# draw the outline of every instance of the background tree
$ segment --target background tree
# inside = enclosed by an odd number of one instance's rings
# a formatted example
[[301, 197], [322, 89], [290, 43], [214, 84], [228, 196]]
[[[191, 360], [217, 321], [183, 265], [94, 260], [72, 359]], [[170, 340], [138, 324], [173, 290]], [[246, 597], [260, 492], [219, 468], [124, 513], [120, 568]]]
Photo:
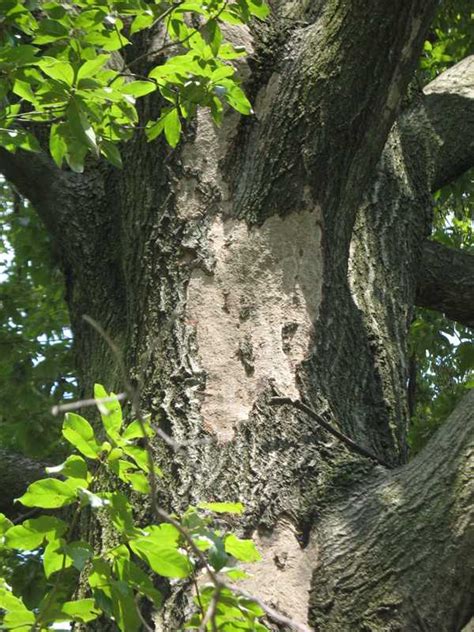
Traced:
[[[438, 33], [428, 35], [437, 2], [362, 3], [340, 0], [309, 7], [280, 2], [264, 25], [232, 28], [230, 36], [253, 52], [248, 64], [239, 66], [256, 114], [244, 119], [227, 110], [219, 130], [203, 110], [185, 123], [182, 141], [173, 152], [162, 139], [150, 144], [140, 132], [121, 148], [123, 170], [90, 157], [82, 174], [58, 169], [45, 154], [1, 153], [0, 168], [10, 182], [33, 203], [47, 229], [64, 271], [82, 393], [89, 394], [94, 379], [118, 388], [123, 381], [107, 342], [81, 317], [85, 314], [100, 323], [122, 350], [128, 375], [140, 392], [141, 404], [185, 450], [172, 451], [157, 442], [156, 453], [166, 472], [160, 500], [177, 511], [194, 500], [241, 500], [249, 508], [240, 527], [255, 536], [265, 557], [254, 582], [264, 596], [294, 617], [321, 629], [460, 629], [472, 614], [472, 398], [464, 400], [448, 422], [416, 459], [407, 465], [409, 351], [407, 338], [415, 304], [437, 309], [466, 326], [472, 325], [472, 262], [468, 253], [426, 241], [433, 223], [431, 195], [472, 167], [474, 139], [473, 58], [469, 56], [420, 90], [412, 81], [425, 38], [436, 51]], [[134, 61], [134, 72], [146, 77], [154, 64], [154, 30], [138, 32], [124, 52], [125, 68]], [[160, 112], [167, 95], [154, 92], [141, 100], [140, 122], [157, 119], [155, 132], [165, 128]], [[66, 130], [57, 142], [70, 166], [80, 172], [85, 154]], [[65, 124], [81, 124], [82, 146], [92, 139], [87, 120], [68, 111]], [[166, 629], [176, 629], [180, 609], [165, 609]], [[358, 450], [327, 432], [327, 423], [357, 444]], [[117, 164], [115, 150], [106, 144], [98, 148]], [[21, 130], [18, 146], [35, 142]], [[96, 538], [107, 539], [96, 524]], [[304, 401], [311, 413], [291, 400]]]

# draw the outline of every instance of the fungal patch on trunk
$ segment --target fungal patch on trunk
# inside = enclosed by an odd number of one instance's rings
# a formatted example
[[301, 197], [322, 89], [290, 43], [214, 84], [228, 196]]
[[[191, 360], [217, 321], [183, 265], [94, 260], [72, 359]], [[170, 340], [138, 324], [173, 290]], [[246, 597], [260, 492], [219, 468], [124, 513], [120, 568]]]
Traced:
[[188, 288], [187, 303], [187, 319], [196, 329], [200, 365], [206, 374], [206, 386], [202, 396], [201, 413], [205, 426], [223, 440], [231, 440], [235, 425], [245, 420], [258, 396], [272, 380], [281, 391], [292, 397], [298, 397], [295, 377], [297, 365], [309, 355], [313, 334], [313, 327], [321, 301], [322, 267], [320, 215], [315, 208], [295, 213], [284, 218], [272, 216], [262, 226], [249, 228], [243, 220], [215, 218], [208, 234], [209, 248], [215, 261], [212, 274], [198, 268], [193, 271]]

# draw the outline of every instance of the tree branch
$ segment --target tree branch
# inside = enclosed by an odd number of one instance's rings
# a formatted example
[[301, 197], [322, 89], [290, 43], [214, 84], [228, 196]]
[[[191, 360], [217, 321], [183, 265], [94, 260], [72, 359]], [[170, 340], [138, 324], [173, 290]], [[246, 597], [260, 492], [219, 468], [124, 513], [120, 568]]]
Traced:
[[52, 211], [58, 205], [58, 201], [64, 196], [64, 187], [66, 174], [60, 170], [46, 154], [29, 152], [19, 150], [14, 154], [0, 148], [0, 171], [9, 182], [13, 184], [24, 197], [28, 199], [41, 214], [46, 224], [54, 222]]
[[375, 473], [371, 484], [354, 489], [345, 500], [327, 510], [314, 534], [319, 545], [318, 566], [313, 577], [310, 611], [310, 621], [316, 629], [330, 632], [342, 630], [435, 630], [442, 632], [460, 630], [474, 612], [474, 449], [474, 392], [469, 392], [420, 455], [393, 474]]
[[435, 170], [432, 190], [434, 191], [454, 180], [468, 169], [474, 165], [474, 55], [468, 57], [445, 72], [423, 89], [426, 96], [424, 104], [429, 121], [437, 136], [438, 147], [435, 151]]
[[474, 256], [460, 250], [448, 247], [435, 242], [426, 241], [423, 247], [423, 252], [421, 264], [418, 270], [418, 282], [416, 298], [416, 304], [420, 307], [424, 307], [442, 312], [449, 318], [469, 327], [474, 327]]
[[16, 508], [13, 503], [14, 499], [22, 495], [30, 483], [45, 476], [45, 466], [46, 464], [0, 448], [0, 512], [11, 518], [22, 512], [22, 506], [17, 504]]

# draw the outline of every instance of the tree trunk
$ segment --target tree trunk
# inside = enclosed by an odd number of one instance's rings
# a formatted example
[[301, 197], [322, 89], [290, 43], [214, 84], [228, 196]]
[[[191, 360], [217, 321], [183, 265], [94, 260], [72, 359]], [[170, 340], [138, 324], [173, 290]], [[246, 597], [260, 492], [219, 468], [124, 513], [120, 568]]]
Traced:
[[[454, 175], [446, 164], [454, 154], [444, 146], [467, 137], [456, 164], [465, 168], [474, 163], [473, 134], [439, 112], [450, 112], [454, 92], [457, 116], [473, 117], [472, 58], [453, 70], [444, 90], [407, 90], [436, 4], [435, 0], [381, 1], [330, 0], [308, 9], [283, 4], [257, 33], [238, 31], [234, 36], [255, 52], [241, 71], [256, 108], [249, 120], [229, 112], [218, 130], [203, 111], [186, 129], [184, 142], [173, 152], [161, 142], [147, 144], [140, 134], [124, 148], [124, 171], [91, 162], [83, 176], [57, 171], [46, 158], [0, 157], [0, 169], [35, 203], [53, 237], [64, 266], [80, 377], [87, 397], [95, 380], [120, 389], [121, 373], [105, 341], [81, 318], [86, 313], [104, 328], [121, 349], [129, 377], [140, 391], [142, 406], [183, 449], [155, 448], [165, 475], [161, 498], [166, 507], [177, 511], [198, 500], [241, 500], [247, 508], [241, 528], [254, 535], [265, 557], [249, 587], [296, 620], [320, 630], [459, 630], [472, 614], [473, 501], [472, 452], [472, 398], [467, 400], [425, 452], [407, 466], [407, 333], [417, 295], [432, 308], [457, 303], [442, 278], [433, 304], [421, 263], [430, 229], [432, 190]], [[472, 306], [462, 300], [463, 279], [459, 280], [459, 310], [465, 323], [473, 322]], [[31, 168], [40, 170], [42, 186], [31, 189]], [[151, 98], [143, 107], [144, 120], [157, 109]], [[162, 629], [177, 629], [178, 619], [167, 619]], [[328, 424], [344, 437], [327, 431]]]

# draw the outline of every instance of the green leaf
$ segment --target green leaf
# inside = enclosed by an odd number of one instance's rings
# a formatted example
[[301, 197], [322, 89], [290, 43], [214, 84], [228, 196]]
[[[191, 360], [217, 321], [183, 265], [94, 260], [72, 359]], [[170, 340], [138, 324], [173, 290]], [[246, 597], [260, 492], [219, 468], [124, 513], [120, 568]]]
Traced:
[[54, 539], [49, 541], [44, 551], [43, 558], [43, 565], [46, 577], [49, 578], [54, 573], [71, 566], [73, 561], [64, 553], [63, 549], [65, 542], [63, 539]]
[[[123, 420], [120, 402], [116, 398], [112, 401], [102, 401], [96, 402], [100, 412], [103, 425], [106, 432], [112, 439], [116, 439], [122, 426]], [[99, 384], [94, 384], [94, 398], [97, 400], [102, 400], [110, 397], [114, 397], [113, 393], [108, 394], [103, 386]]]
[[148, 538], [158, 548], [177, 548], [180, 537], [179, 531], [173, 525], [166, 523], [158, 525], [152, 525], [144, 528]]
[[33, 91], [31, 84], [28, 82], [20, 79], [16, 79], [12, 91], [23, 99], [33, 104], [36, 100], [36, 97]]
[[45, 539], [55, 539], [65, 533], [67, 529], [67, 525], [64, 521], [52, 516], [41, 516], [41, 517], [24, 521], [21, 525], [12, 526], [7, 532], [5, 536], [5, 543], [7, 547], [22, 550], [33, 550], [42, 545]]
[[95, 605], [94, 599], [89, 598], [85, 599], [81, 599], [76, 601], [67, 601], [62, 604], [60, 610], [60, 615], [56, 618], [59, 620], [71, 620], [86, 623], [96, 619], [101, 614], [101, 610]]
[[113, 492], [108, 495], [110, 502], [110, 513], [112, 522], [116, 529], [121, 533], [132, 533], [135, 529], [131, 504], [129, 502], [125, 494], [118, 492]]
[[198, 504], [198, 508], [208, 510], [217, 513], [225, 513], [242, 514], [244, 510], [244, 505], [241, 503], [229, 503], [225, 502], [221, 503], [218, 502], [214, 503], [201, 502]]
[[143, 430], [143, 425], [145, 430], [147, 437], [152, 437], [155, 433], [150, 424], [150, 420], [146, 418], [141, 423], [138, 419], [130, 423], [126, 428], [122, 434], [122, 438], [128, 441], [136, 439], [140, 439], [144, 437]]
[[78, 571], [82, 572], [88, 560], [90, 560], [93, 556], [93, 550], [90, 544], [84, 541], [74, 541], [64, 545], [64, 551], [71, 560], [73, 565]]
[[53, 479], [42, 479], [33, 483], [27, 488], [27, 492], [17, 500], [27, 507], [57, 508], [69, 505], [76, 500], [76, 495], [75, 490], [70, 487], [67, 483]]
[[21, 599], [12, 594], [12, 592], [4, 585], [0, 585], [0, 609], [7, 611], [3, 618], [3, 627], [8, 630], [9, 629], [20, 630], [23, 632], [31, 630], [35, 622], [35, 618], [34, 613], [28, 610]]
[[74, 69], [67, 61], [60, 61], [50, 57], [43, 57], [38, 63], [38, 67], [48, 76], [60, 82], [66, 86], [72, 87], [74, 80]]
[[225, 551], [238, 560], [245, 562], [253, 562], [261, 560], [261, 555], [257, 550], [253, 541], [248, 539], [240, 539], [232, 533], [225, 538]]
[[86, 419], [74, 413], [66, 413], [62, 431], [63, 436], [76, 448], [85, 456], [92, 459], [97, 459], [101, 452], [101, 446], [97, 441], [92, 427]]
[[63, 136], [65, 125], [64, 123], [59, 123], [61, 124], [53, 123], [50, 130], [49, 145], [49, 149], [53, 159], [58, 167], [61, 167], [65, 156], [67, 152], [67, 145]]
[[228, 89], [224, 96], [228, 103], [237, 111], [245, 115], [253, 113], [252, 107], [243, 90], [235, 83], [228, 79], [224, 79], [220, 82]]
[[138, 98], [153, 92], [156, 91], [157, 87], [156, 83], [152, 81], [134, 81], [124, 85], [122, 89], [122, 93]]
[[89, 60], [82, 64], [78, 71], [77, 75], [77, 79], [78, 83], [81, 79], [91, 78], [96, 75], [98, 71], [102, 69], [106, 62], [110, 60], [110, 55], [99, 55], [93, 59]]
[[0, 513], [0, 536], [3, 536], [12, 526], [13, 528], [13, 523], [2, 513]]
[[66, 159], [67, 163], [72, 170], [77, 173], [83, 173], [84, 169], [84, 163], [85, 159], [88, 149], [88, 147], [82, 143], [78, 142], [73, 138], [67, 137], [67, 146]]
[[223, 542], [221, 538], [214, 538], [213, 545], [209, 551], [208, 555], [210, 564], [214, 569], [215, 571], [219, 571], [223, 568], [227, 566], [230, 560], [229, 555], [225, 551]]
[[163, 599], [161, 593], [154, 587], [153, 583], [143, 570], [128, 558], [120, 557], [115, 562], [119, 578], [124, 581], [135, 590], [141, 594], [149, 598], [157, 609], [162, 605]]
[[113, 581], [110, 586], [111, 590], [113, 614], [119, 628], [123, 632], [138, 632], [142, 627], [141, 621], [138, 616], [137, 609], [132, 588], [125, 581]]
[[139, 493], [148, 494], [150, 493], [150, 486], [147, 477], [144, 473], [140, 472], [134, 472], [132, 473], [127, 473], [125, 477], [127, 482], [129, 482], [133, 489]]
[[105, 139], [102, 139], [100, 147], [101, 154], [114, 166], [121, 169], [123, 165], [121, 157], [120, 151], [117, 145], [112, 142]]
[[170, 146], [174, 148], [178, 143], [180, 138], [181, 132], [181, 123], [178, 112], [177, 108], [173, 108], [169, 112], [164, 119], [164, 131], [166, 139]]
[[79, 455], [70, 455], [63, 463], [57, 466], [49, 467], [45, 468], [48, 474], [61, 474], [69, 478], [69, 483], [73, 478], [74, 483], [83, 487], [88, 487], [91, 477], [88, 470], [86, 461]]
[[470, 342], [463, 342], [457, 347], [456, 352], [456, 356], [459, 362], [459, 368], [461, 372], [466, 372], [470, 370], [474, 369], [474, 343]]
[[94, 130], [87, 116], [82, 108], [75, 99], [71, 99], [66, 112], [67, 120], [74, 136], [77, 140], [86, 145], [97, 155], [99, 154], [96, 135]]
[[153, 571], [162, 576], [170, 578], [184, 578], [189, 576], [193, 569], [193, 566], [187, 556], [173, 548], [157, 548], [154, 543], [145, 538], [130, 541], [130, 546], [135, 554], [149, 565]]
[[137, 32], [151, 26], [154, 20], [153, 14], [151, 12], [148, 14], [146, 13], [138, 14], [132, 23], [130, 30], [130, 34], [133, 35]]
[[225, 569], [224, 567], [221, 571], [221, 572], [225, 572], [228, 577], [232, 580], [235, 581], [249, 579], [249, 574], [244, 571], [240, 569], [235, 568], [231, 568]]
[[262, 0], [246, 0], [251, 16], [252, 15], [262, 20], [268, 17], [270, 10], [268, 4]]
[[147, 473], [150, 471], [148, 454], [146, 449], [135, 446], [124, 446], [123, 450], [125, 454], [133, 459], [139, 468], [143, 471]]
[[235, 70], [232, 66], [228, 65], [220, 65], [217, 69], [213, 71], [210, 78], [213, 83], [216, 83], [225, 78], [233, 76], [235, 74]]

